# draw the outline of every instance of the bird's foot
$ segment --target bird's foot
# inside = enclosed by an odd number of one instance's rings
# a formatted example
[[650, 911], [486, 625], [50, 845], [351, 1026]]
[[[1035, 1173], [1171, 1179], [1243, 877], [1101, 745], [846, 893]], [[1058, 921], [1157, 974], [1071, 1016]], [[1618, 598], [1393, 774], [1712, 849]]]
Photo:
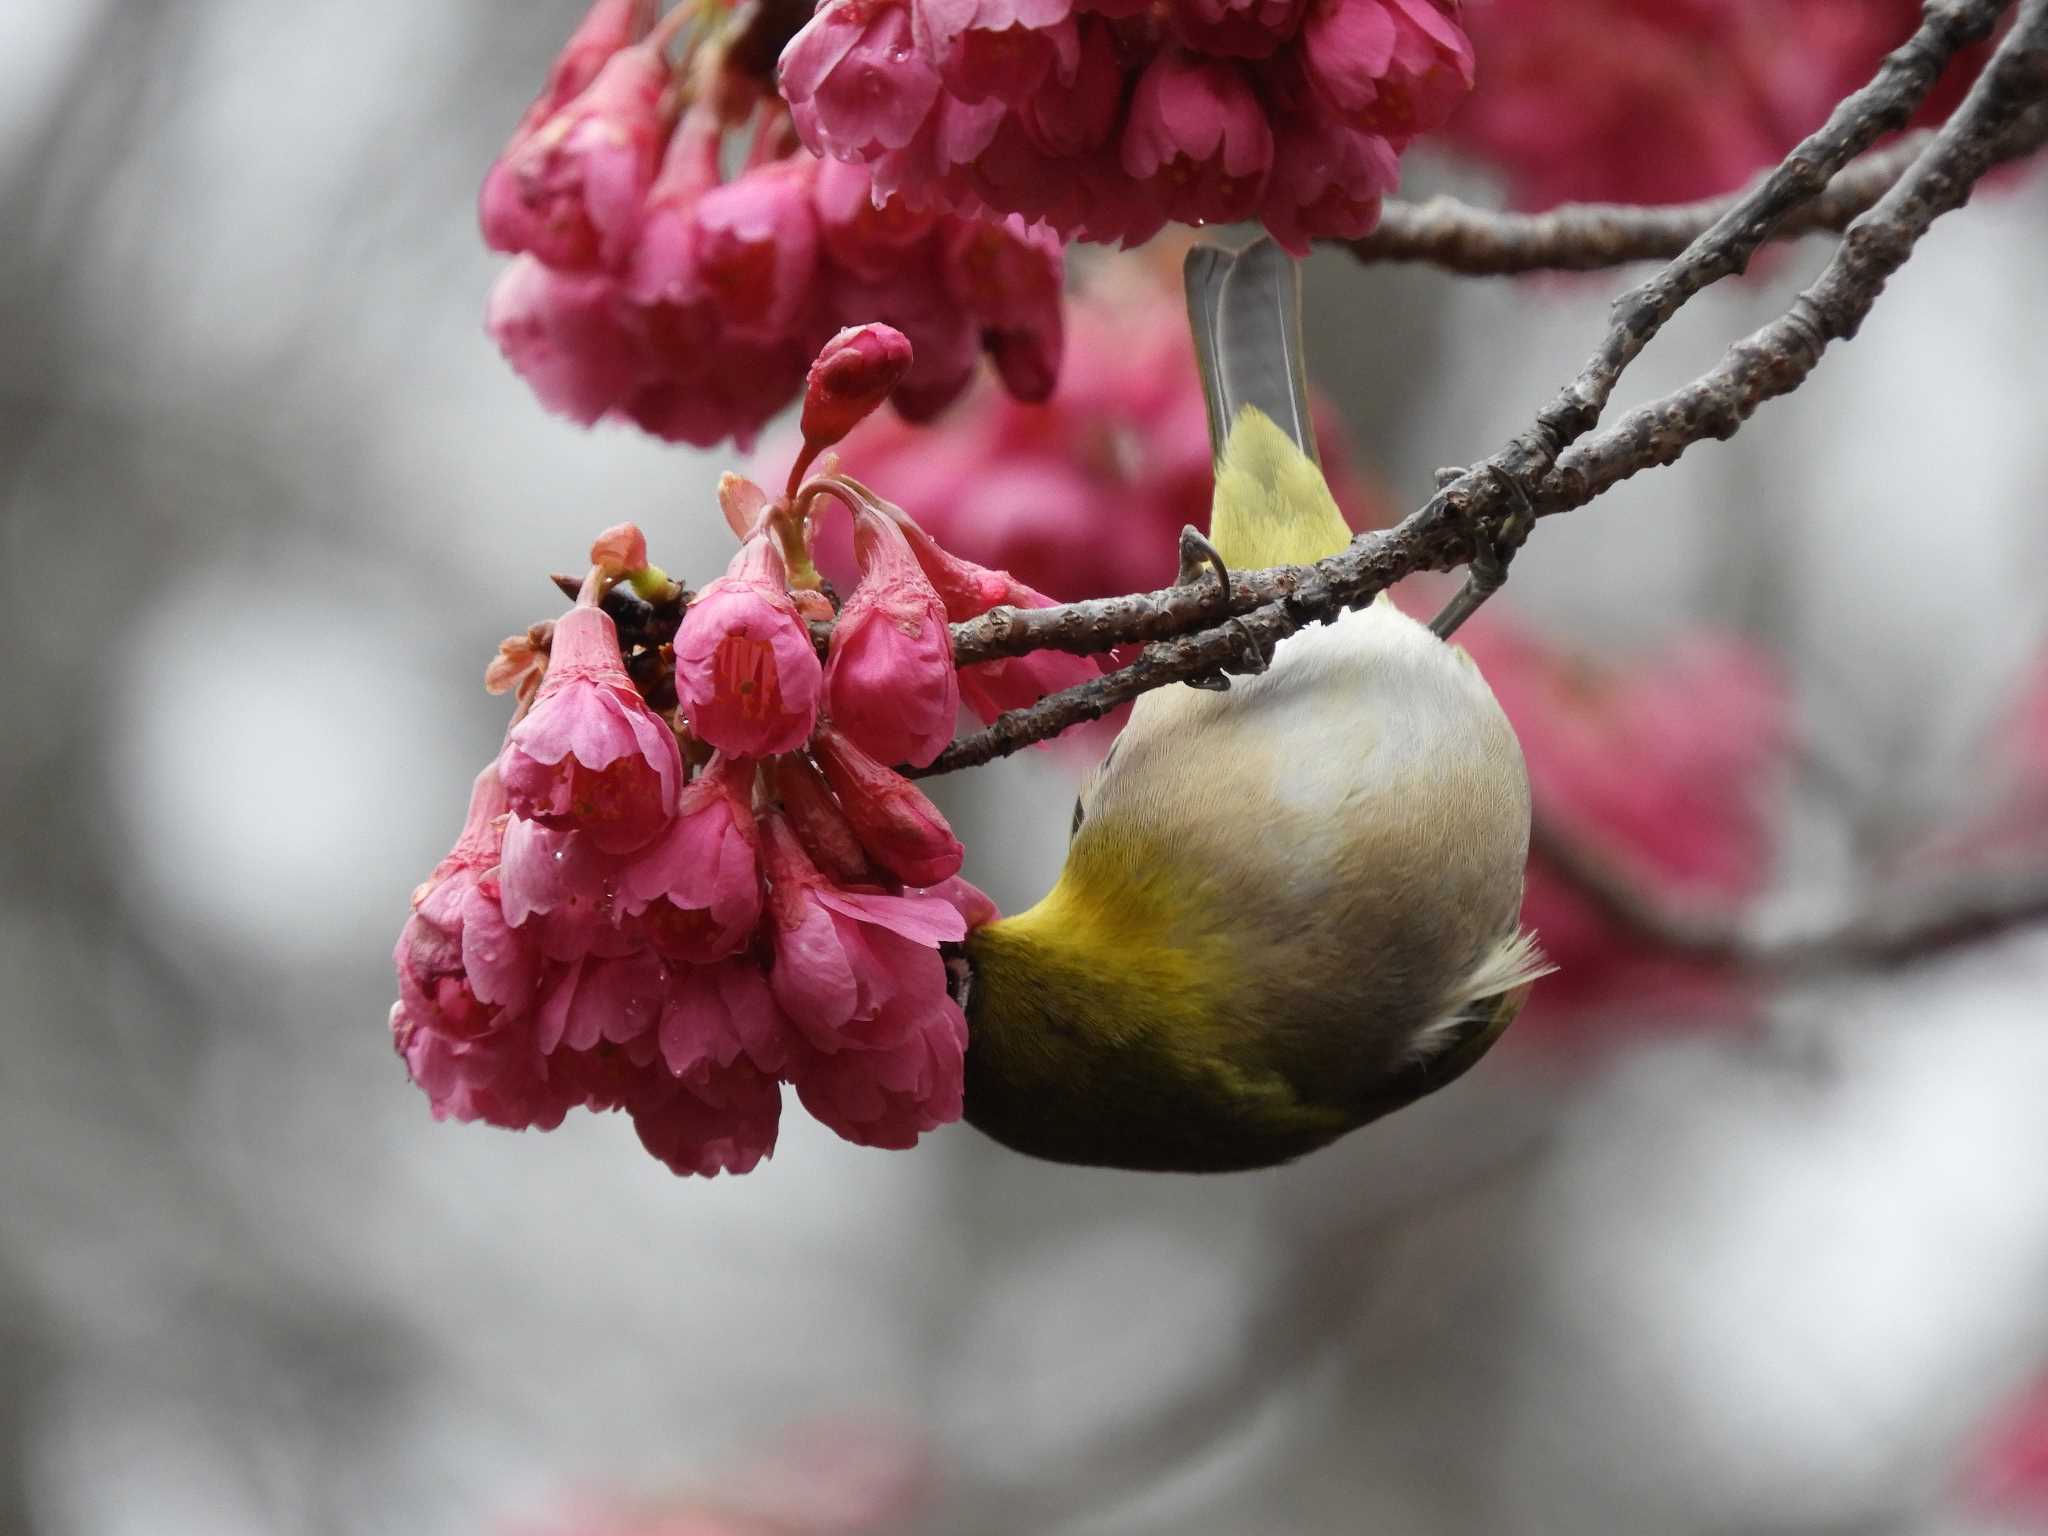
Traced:
[[1205, 568], [1216, 576], [1222, 600], [1227, 605], [1230, 594], [1230, 578], [1227, 565], [1208, 538], [1192, 525], [1183, 525], [1178, 542], [1179, 566], [1175, 585], [1191, 586], [1196, 584]]
[[[1462, 587], [1430, 623], [1430, 628], [1445, 641], [1506, 581], [1509, 563], [1534, 526], [1535, 513], [1526, 491], [1517, 478], [1498, 466], [1489, 464], [1484, 473], [1503, 489], [1511, 507], [1495, 529], [1488, 528], [1482, 519], [1474, 519], [1469, 533], [1475, 549]], [[1445, 468], [1435, 474], [1440, 487], [1448, 486], [1464, 475], [1465, 471]]]
[[[1211, 673], [1190, 679], [1188, 685], [1210, 691], [1229, 691], [1231, 673], [1245, 676], [1261, 674], [1271, 665], [1271, 653], [1242, 617], [1231, 617], [1220, 627], [1237, 641], [1238, 653], [1233, 663]], [[1223, 603], [1228, 604], [1231, 589], [1228, 566], [1209, 539], [1191, 524], [1182, 528], [1179, 540], [1179, 568], [1176, 585], [1191, 586], [1199, 581], [1205, 569], [1215, 576]]]

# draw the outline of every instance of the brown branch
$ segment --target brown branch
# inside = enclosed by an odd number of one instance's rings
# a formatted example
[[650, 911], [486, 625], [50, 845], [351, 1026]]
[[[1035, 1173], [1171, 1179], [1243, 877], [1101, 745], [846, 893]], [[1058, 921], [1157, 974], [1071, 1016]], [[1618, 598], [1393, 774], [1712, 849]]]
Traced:
[[[1441, 194], [1421, 204], [1388, 201], [1372, 234], [1344, 243], [1354, 256], [1367, 264], [1419, 263], [1462, 275], [1492, 276], [1551, 271], [1594, 271], [1640, 261], [1675, 257], [1729, 211], [1740, 193], [1687, 203], [1658, 206], [1600, 203], [1565, 204], [1536, 214], [1483, 209]], [[1933, 137], [1922, 131], [1861, 158], [1841, 171], [1820, 195], [1784, 218], [1771, 233], [1775, 241], [1815, 232], [1836, 232], [1875, 203]]]
[[[1539, 414], [1535, 427], [1467, 471], [1394, 528], [1362, 535], [1344, 551], [1315, 565], [1233, 575], [1229, 610], [1241, 616], [1260, 645], [1369, 601], [1393, 581], [1418, 570], [1449, 570], [1471, 558], [1474, 532], [1512, 511], [1512, 476], [1527, 486], [1540, 513], [1577, 507], [1642, 467], [1670, 462], [1703, 436], [1727, 437], [1762, 401], [1803, 381], [1828, 340], [1851, 333], [1934, 218], [1964, 202], [1973, 183], [2001, 158], [2022, 152], [2022, 125], [2032, 104], [2048, 96], [2040, 58], [2045, 0], [2024, 0], [2022, 16], [1955, 115], [1901, 179], [1851, 226], [1833, 262], [1784, 319], [1736, 346], [1720, 366], [1687, 388], [1636, 411], [1577, 451], [1566, 451], [1596, 423], [1621, 374], [1678, 307], [1710, 283], [1740, 269], [1774, 229], [1821, 192], [1843, 164], [1911, 114], [1955, 51], [1989, 34], [2011, 0], [1929, 0], [1924, 26], [1779, 167], [1735, 202], [1675, 260], [1617, 302], [1609, 331], [1575, 379]], [[998, 610], [954, 629], [956, 655], [963, 664], [1047, 647], [1090, 654], [1133, 641], [1151, 641], [1136, 667], [1050, 697], [952, 745], [926, 773], [975, 765], [1058, 733], [1152, 687], [1210, 674], [1242, 652], [1243, 640], [1213, 627], [1227, 606], [1212, 584], [1029, 611]]]
[[1564, 833], [1540, 814], [1532, 827], [1531, 853], [1618, 927], [1657, 948], [1701, 960], [1761, 971], [1810, 973], [1832, 969], [1901, 965], [2007, 932], [2048, 922], [2048, 872], [2038, 868], [1977, 870], [1942, 881], [1883, 891], [1849, 914], [1800, 926], [1772, 925], [1729, 907], [1661, 894], [1613, 858]]

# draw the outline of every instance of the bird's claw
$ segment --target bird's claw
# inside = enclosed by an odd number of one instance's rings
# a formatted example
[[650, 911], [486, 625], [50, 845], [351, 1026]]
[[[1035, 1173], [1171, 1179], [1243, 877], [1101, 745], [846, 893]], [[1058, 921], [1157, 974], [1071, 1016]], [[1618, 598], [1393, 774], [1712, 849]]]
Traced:
[[[1495, 528], [1489, 529], [1483, 520], [1474, 519], [1469, 534], [1475, 550], [1468, 563], [1466, 582], [1431, 622], [1430, 628], [1445, 641], [1506, 581], [1509, 563], [1534, 526], [1535, 511], [1521, 482], [1497, 464], [1487, 464], [1481, 472], [1502, 488], [1511, 507]], [[1463, 471], [1439, 470], [1436, 475], [1441, 488], [1453, 483], [1463, 475]]]
[[1214, 672], [1189, 680], [1189, 685], [1208, 691], [1225, 692], [1231, 688], [1231, 671], [1240, 676], [1257, 676], [1270, 668], [1272, 654], [1242, 617], [1232, 617], [1221, 628], [1238, 640], [1239, 652], [1235, 666], [1228, 669], [1220, 667]]
[[1227, 565], [1208, 538], [1192, 525], [1183, 525], [1178, 542], [1179, 564], [1176, 585], [1191, 586], [1196, 583], [1205, 567], [1216, 576], [1223, 601], [1227, 604], [1230, 594], [1230, 577]]

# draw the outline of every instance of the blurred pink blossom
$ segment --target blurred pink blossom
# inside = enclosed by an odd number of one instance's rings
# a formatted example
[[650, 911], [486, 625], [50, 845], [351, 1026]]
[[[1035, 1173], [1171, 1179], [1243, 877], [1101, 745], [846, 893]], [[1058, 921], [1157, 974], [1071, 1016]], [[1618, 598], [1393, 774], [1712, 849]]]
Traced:
[[[1473, 81], [1473, 55], [1450, 0], [1197, 0], [1173, 6], [1106, 0], [828, 0], [782, 54], [781, 85], [803, 141], [819, 154], [874, 166], [877, 187], [912, 203], [1047, 222], [1064, 237], [1137, 245], [1171, 219], [1208, 224], [1258, 217], [1290, 248], [1304, 253], [1311, 237], [1365, 233], [1394, 184], [1399, 151], [1440, 122]], [[1371, 134], [1385, 151], [1325, 153], [1326, 138]]]
[[2016, 1522], [2022, 1530], [2048, 1530], [2048, 1375], [2041, 1376], [2001, 1408], [1967, 1458], [1962, 1469], [1962, 1494], [1970, 1505]]
[[[1569, 653], [1543, 640], [1506, 613], [1490, 609], [1459, 633], [1517, 730], [1527, 762], [1537, 815], [1549, 830], [1607, 861], [1662, 899], [1707, 902], [1730, 913], [1760, 891], [1772, 858], [1771, 798], [1788, 746], [1789, 703], [1783, 682], [1767, 658], [1732, 637], [1696, 636], [1658, 660], [1620, 666]], [[1729, 1011], [1734, 980], [1712, 966], [1665, 952], [1618, 925], [1537, 853], [1530, 863], [1523, 917], [1558, 970], [1536, 987], [1519, 1028], [1525, 1037], [1575, 1016], [1610, 1014], [1634, 1023], [1650, 1016]]]
[[[1445, 143], [1500, 169], [1517, 206], [1541, 209], [1563, 201], [1675, 202], [1727, 193], [1782, 157], [1800, 138], [1818, 128], [1838, 99], [1870, 78], [1884, 54], [1907, 39], [1921, 19], [1919, 0], [1493, 0], [1467, 9], [1466, 26], [1483, 65], [1477, 88], [1445, 125]], [[1921, 113], [1924, 122], [1947, 114], [1985, 53], [1979, 47], [1946, 77]]]

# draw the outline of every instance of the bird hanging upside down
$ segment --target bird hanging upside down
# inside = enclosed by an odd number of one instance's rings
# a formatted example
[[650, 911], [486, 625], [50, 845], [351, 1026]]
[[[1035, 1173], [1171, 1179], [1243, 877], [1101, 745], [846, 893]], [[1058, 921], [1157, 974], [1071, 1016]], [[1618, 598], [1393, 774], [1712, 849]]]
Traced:
[[[1297, 1157], [1452, 1082], [1487, 1051], [1548, 967], [1518, 923], [1530, 826], [1528, 778], [1514, 732], [1472, 660], [1385, 599], [1279, 642], [1268, 668], [1218, 692], [1178, 683], [1145, 694], [1077, 804], [1068, 857], [1057, 884], [1034, 908], [971, 934], [965, 1118], [1015, 1150], [1058, 1161], [1154, 1170], [1219, 1171], [1264, 1167]], [[1319, 467], [1302, 364], [1299, 269], [1263, 240], [1236, 254], [1205, 246], [1189, 253], [1185, 282], [1209, 412], [1216, 481], [1209, 539], [1218, 561], [1248, 569], [1317, 561], [1351, 539]]]

